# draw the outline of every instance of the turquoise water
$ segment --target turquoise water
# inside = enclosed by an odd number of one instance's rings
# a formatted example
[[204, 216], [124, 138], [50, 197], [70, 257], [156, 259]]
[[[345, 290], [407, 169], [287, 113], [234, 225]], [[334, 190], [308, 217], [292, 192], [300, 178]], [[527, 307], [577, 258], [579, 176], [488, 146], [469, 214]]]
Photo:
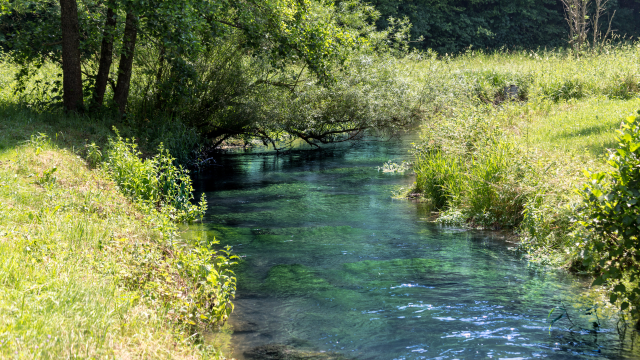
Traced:
[[[242, 260], [236, 271], [238, 275], [236, 309], [229, 322], [232, 332], [225, 350], [228, 356], [243, 359], [247, 350], [265, 344], [286, 344], [294, 348], [324, 352], [337, 352], [352, 359], [430, 359], [627, 358], [638, 358], [640, 353], [633, 349], [634, 332], [629, 330], [625, 341], [621, 341], [614, 319], [601, 312], [599, 319], [585, 313], [594, 303], [585, 294], [586, 284], [573, 276], [532, 266], [517, 256], [512, 245], [499, 234], [439, 226], [427, 221], [430, 213], [422, 204], [390, 198], [394, 190], [412, 185], [412, 176], [378, 172], [376, 168], [389, 160], [409, 159], [406, 142], [375, 142], [321, 152], [296, 152], [289, 154], [231, 154], [220, 158], [216, 167], [198, 176], [193, 183], [198, 191], [206, 194], [210, 207], [203, 224], [191, 227], [188, 232], [217, 238], [224, 245], [231, 245]], [[549, 330], [548, 311], [562, 302], [567, 306], [575, 328], [564, 317]], [[593, 321], [600, 321], [600, 331], [591, 331]]]

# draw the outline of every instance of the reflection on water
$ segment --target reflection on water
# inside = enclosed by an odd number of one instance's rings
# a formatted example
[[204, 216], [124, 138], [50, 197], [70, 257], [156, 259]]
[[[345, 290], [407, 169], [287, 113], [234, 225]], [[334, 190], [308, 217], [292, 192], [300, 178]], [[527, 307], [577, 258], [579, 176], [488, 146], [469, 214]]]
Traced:
[[[339, 353], [349, 358], [370, 359], [444, 359], [467, 358], [522, 359], [539, 357], [556, 358], [637, 358], [640, 353], [633, 349], [633, 338], [621, 343], [613, 318], [600, 318], [602, 329], [597, 332], [586, 330], [597, 319], [584, 311], [593, 304], [584, 294], [585, 284], [566, 274], [532, 267], [509, 250], [510, 244], [495, 234], [440, 227], [426, 221], [429, 212], [419, 204], [390, 198], [392, 190], [413, 183], [412, 176], [383, 174], [375, 168], [388, 160], [406, 160], [408, 147], [406, 143], [376, 143], [332, 151], [284, 154], [229, 155], [222, 158], [218, 166], [194, 180], [198, 191], [206, 193], [210, 207], [204, 224], [192, 226], [186, 234], [196, 233], [221, 240], [223, 245], [231, 245], [242, 260], [236, 271], [239, 278], [236, 309], [229, 322], [233, 331], [226, 354], [241, 359], [247, 350], [266, 344], [288, 344], [290, 348]], [[569, 331], [569, 323], [562, 319], [549, 331], [548, 312], [562, 301], [570, 308], [569, 312], [578, 327]]]

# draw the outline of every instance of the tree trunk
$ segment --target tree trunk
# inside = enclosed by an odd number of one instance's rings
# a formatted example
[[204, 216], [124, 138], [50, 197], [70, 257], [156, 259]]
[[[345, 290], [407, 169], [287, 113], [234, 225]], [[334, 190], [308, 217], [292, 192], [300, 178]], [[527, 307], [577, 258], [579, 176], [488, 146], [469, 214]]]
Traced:
[[123, 39], [123, 47], [119, 66], [117, 83], [114, 94], [114, 100], [118, 106], [120, 114], [124, 114], [126, 107], [128, 98], [133, 65], [134, 52], [136, 43], [137, 31], [137, 17], [129, 11], [126, 16], [126, 20]]
[[165, 49], [164, 45], [161, 45], [160, 49], [159, 58], [159, 62], [158, 71], [156, 75], [156, 100], [155, 109], [161, 109], [162, 91], [162, 87], [160, 86], [162, 78], [164, 72], [165, 58]]
[[79, 28], [77, 4], [76, 0], [60, 0], [61, 14], [62, 40], [62, 57], [63, 79], [63, 99], [64, 105], [67, 111], [77, 111], [82, 110], [83, 104], [82, 77], [81, 70], [79, 42]]
[[114, 33], [116, 25], [116, 14], [112, 8], [108, 8], [107, 11], [105, 24], [101, 47], [101, 54], [98, 71], [96, 78], [95, 87], [93, 97], [95, 103], [97, 107], [102, 107], [105, 92], [109, 77], [110, 68], [112, 63], [113, 53], [113, 45]]

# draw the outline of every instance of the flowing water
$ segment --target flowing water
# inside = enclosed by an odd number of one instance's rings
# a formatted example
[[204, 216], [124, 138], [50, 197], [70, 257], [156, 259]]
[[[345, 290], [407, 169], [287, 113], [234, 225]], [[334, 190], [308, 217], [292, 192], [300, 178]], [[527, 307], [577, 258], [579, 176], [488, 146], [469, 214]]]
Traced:
[[[286, 344], [291, 349], [302, 349], [360, 359], [522, 359], [544, 357], [556, 359], [577, 358], [640, 358], [633, 346], [634, 331], [628, 330], [625, 342], [621, 340], [614, 319], [587, 313], [593, 302], [585, 293], [586, 283], [564, 273], [533, 266], [517, 256], [511, 243], [498, 234], [439, 226], [429, 221], [430, 212], [422, 204], [391, 198], [394, 190], [412, 185], [413, 176], [379, 172], [376, 168], [388, 160], [409, 159], [408, 141], [385, 143], [373, 143], [321, 152], [295, 152], [287, 155], [265, 154], [233, 154], [222, 157], [213, 169], [197, 176], [194, 183], [198, 191], [206, 194], [210, 207], [203, 224], [191, 226], [184, 235], [215, 237], [224, 245], [231, 245], [242, 261], [237, 268], [238, 290], [234, 312], [229, 322], [224, 352], [227, 356], [243, 359], [256, 347], [267, 344]], [[549, 329], [549, 311], [563, 303], [575, 327], [564, 316]], [[594, 332], [593, 322], [599, 322], [601, 326]], [[550, 319], [563, 313], [555, 310]]]

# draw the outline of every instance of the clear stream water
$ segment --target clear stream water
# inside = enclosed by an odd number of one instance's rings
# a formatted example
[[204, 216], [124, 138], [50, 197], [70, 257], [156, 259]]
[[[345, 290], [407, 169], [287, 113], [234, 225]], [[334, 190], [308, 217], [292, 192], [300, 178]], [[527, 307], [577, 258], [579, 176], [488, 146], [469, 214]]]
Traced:
[[[337, 352], [349, 358], [366, 359], [514, 359], [547, 358], [556, 359], [589, 358], [631, 359], [640, 357], [634, 346], [635, 331], [627, 330], [626, 340], [621, 340], [614, 318], [600, 317], [601, 327], [598, 332], [589, 331], [596, 318], [585, 311], [594, 303], [585, 294], [586, 284], [573, 276], [532, 266], [514, 254], [513, 245], [497, 234], [438, 226], [426, 220], [430, 212], [421, 204], [390, 198], [393, 191], [414, 181], [411, 175], [385, 174], [375, 169], [386, 161], [408, 159], [409, 142], [375, 142], [320, 152], [296, 152], [286, 155], [266, 154], [233, 154], [222, 157], [216, 167], [198, 176], [194, 182], [197, 191], [206, 193], [210, 208], [203, 223], [189, 227], [185, 235], [216, 237], [224, 245], [231, 245], [242, 260], [237, 269], [238, 289], [234, 313], [229, 321], [225, 349], [226, 356], [244, 359], [246, 350], [265, 344], [286, 344], [294, 348], [324, 352]], [[562, 302], [567, 306], [576, 329], [563, 317], [549, 330], [548, 311]]]

